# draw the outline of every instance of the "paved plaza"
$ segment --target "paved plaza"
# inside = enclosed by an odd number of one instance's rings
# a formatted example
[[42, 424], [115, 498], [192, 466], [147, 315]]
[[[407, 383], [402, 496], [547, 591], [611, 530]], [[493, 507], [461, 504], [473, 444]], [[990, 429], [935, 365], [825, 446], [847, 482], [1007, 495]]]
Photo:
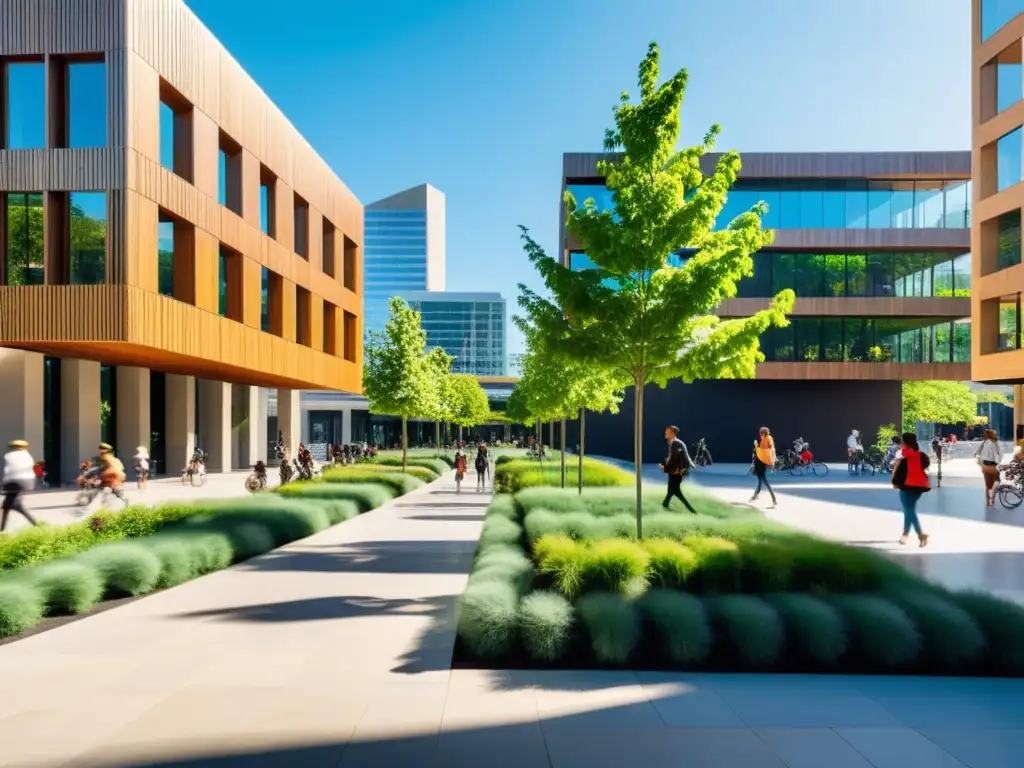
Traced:
[[[471, 491], [457, 495], [449, 476], [368, 514], [245, 563], [54, 630], [0, 647], [0, 764], [7, 766], [464, 766], [571, 767], [692, 765], [706, 767], [1012, 768], [1024, 753], [1024, 680], [591, 672], [476, 671], [450, 669], [457, 601], [465, 584], [489, 496]], [[883, 488], [847, 492], [850, 501], [821, 500], [812, 485], [780, 482], [779, 518], [806, 527], [848, 526], [842, 530], [888, 542], [896, 513], [852, 504], [892, 494]], [[959, 537], [965, 548], [978, 547], [990, 528], [1006, 550], [1017, 527], [929, 514], [937, 545], [919, 558], [955, 556], [955, 526], [968, 526], [974, 538]], [[721, 469], [700, 478], [727, 497], [740, 492], [746, 480]], [[1023, 584], [1010, 578], [1004, 591], [1020, 591]]]

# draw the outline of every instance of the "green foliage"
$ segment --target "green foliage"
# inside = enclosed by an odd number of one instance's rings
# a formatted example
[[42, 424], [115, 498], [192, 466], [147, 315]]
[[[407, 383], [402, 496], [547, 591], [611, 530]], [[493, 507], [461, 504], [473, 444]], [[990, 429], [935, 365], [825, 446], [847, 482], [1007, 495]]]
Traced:
[[[161, 566], [160, 573], [156, 584], [157, 588], [169, 588], [185, 582], [198, 575], [198, 558], [193, 556], [192, 549], [189, 539], [183, 536], [168, 535], [164, 534], [156, 537], [148, 543], [150, 551], [159, 559]], [[273, 548], [273, 540], [269, 548]]]
[[705, 660], [711, 648], [712, 634], [706, 611], [700, 600], [688, 594], [670, 589], [651, 589], [637, 601], [637, 605], [646, 623], [652, 627], [654, 634], [667, 657], [674, 667], [687, 667], [699, 664]]
[[509, 494], [497, 494], [493, 498], [491, 503], [488, 508], [487, 513], [488, 516], [496, 515], [514, 521], [519, 521], [520, 516], [519, 509], [513, 496]]
[[397, 473], [393, 475], [379, 474], [367, 476], [367, 480], [362, 482], [355, 480], [351, 482], [340, 480], [333, 476], [323, 482], [304, 482], [290, 483], [277, 489], [282, 497], [288, 498], [329, 499], [333, 500], [346, 499], [353, 501], [365, 512], [382, 505], [397, 495], [393, 487], [400, 482], [403, 486], [408, 482], [419, 482], [410, 477], [403, 478]]
[[30, 570], [24, 575], [43, 595], [47, 613], [52, 614], [84, 613], [103, 598], [104, 582], [99, 572], [94, 568], [72, 561], [46, 563]]
[[511, 651], [517, 635], [519, 594], [513, 586], [499, 581], [488, 580], [469, 583], [461, 598], [458, 625], [458, 634], [476, 657], [483, 659], [501, 656]]
[[791, 580], [794, 556], [799, 554], [791, 544], [786, 545], [775, 542], [744, 542], [741, 551], [742, 569], [741, 580], [746, 591], [759, 592], [784, 591], [788, 589]]
[[581, 597], [576, 604], [577, 615], [585, 628], [590, 640], [593, 653], [599, 662], [607, 664], [624, 664], [628, 662], [642, 635], [642, 624], [639, 612], [632, 602], [617, 594], [594, 592]]
[[909, 616], [921, 634], [921, 660], [937, 672], [947, 673], [971, 668], [981, 657], [986, 645], [985, 637], [977, 622], [965, 611], [954, 603], [935, 594], [904, 589], [890, 591], [885, 595]]
[[534, 579], [534, 566], [518, 546], [496, 544], [488, 547], [479, 553], [469, 578], [470, 583], [490, 581], [511, 585], [518, 594], [526, 594], [532, 588]]
[[425, 371], [430, 381], [425, 409], [419, 416], [438, 422], [443, 421], [450, 421], [453, 417], [453, 406], [451, 384], [451, 368], [454, 358], [450, 356], [440, 347], [434, 347], [427, 354], [424, 360]]
[[158, 557], [147, 547], [139, 543], [131, 542], [116, 542], [95, 547], [82, 555], [79, 561], [97, 570], [102, 578], [106, 594], [110, 596], [134, 596], [144, 594], [155, 588], [161, 573], [161, 563]]
[[[439, 477], [445, 474], [452, 468], [453, 460], [440, 455], [428, 456], [420, 456], [410, 453], [407, 460], [408, 468], [419, 467], [426, 468]], [[379, 466], [393, 466], [402, 467], [401, 455], [378, 454], [378, 455], [350, 467], [354, 470], [371, 469]], [[427, 480], [426, 476], [419, 479]]]
[[462, 374], [454, 374], [449, 377], [448, 383], [451, 414], [449, 421], [455, 424], [465, 427], [470, 427], [485, 423], [489, 419], [490, 409], [486, 393], [475, 376]]
[[518, 544], [522, 538], [523, 530], [519, 524], [501, 515], [491, 514], [486, 517], [482, 529], [480, 540], [481, 547], [486, 547], [495, 544]]
[[979, 390], [975, 392], [976, 402], [980, 404], [983, 403], [998, 403], [1010, 407], [1014, 404], [1011, 399], [1004, 393], [992, 390]]
[[672, 589], [683, 588], [697, 567], [697, 558], [691, 550], [677, 542], [666, 539], [655, 539], [645, 541], [641, 544], [649, 557], [650, 581], [651, 585]]
[[876, 442], [874, 447], [884, 455], [892, 441], [892, 439], [901, 433], [896, 429], [895, 424], [888, 424], [882, 425], [878, 428]]
[[1024, 675], [1024, 608], [1017, 604], [985, 593], [968, 591], [949, 596], [953, 601], [970, 615], [982, 629], [987, 639], [988, 648], [986, 654], [987, 665], [994, 673], [1017, 676]]
[[556, 589], [562, 594], [571, 598], [576, 597], [581, 592], [583, 585], [582, 565], [586, 555], [586, 549], [584, 545], [566, 536], [548, 535], [538, 539], [533, 548], [534, 557], [539, 572], [551, 578]]
[[699, 591], [727, 593], [740, 592], [741, 586], [742, 556], [736, 543], [717, 537], [688, 536], [683, 539], [683, 544], [696, 556], [697, 568], [692, 578], [694, 588]]
[[424, 415], [430, 410], [433, 381], [425, 360], [426, 334], [421, 327], [419, 314], [410, 308], [402, 298], [394, 297], [389, 302], [390, 318], [383, 331], [371, 333], [365, 351], [363, 374], [363, 390], [372, 413], [412, 418]]
[[622, 539], [605, 539], [582, 547], [580, 551], [582, 555], [580, 566], [584, 592], [599, 590], [629, 595], [642, 593], [646, 589], [648, 568], [650, 559], [648, 553], [637, 543]]
[[829, 603], [812, 595], [797, 593], [781, 593], [763, 596], [766, 601], [775, 608], [783, 620], [789, 645], [797, 659], [813, 666], [834, 666], [846, 653], [849, 643], [844, 621], [837, 609]]
[[951, 424], [963, 423], [974, 424], [977, 414], [977, 398], [968, 385], [962, 382], [946, 381], [904, 381], [902, 385], [902, 398], [903, 430], [912, 432], [916, 430], [916, 422]]
[[781, 617], [772, 605], [757, 597], [745, 595], [722, 595], [707, 599], [705, 603], [718, 640], [722, 643], [724, 652], [734, 657], [744, 667], [754, 669], [768, 669], [780, 659], [784, 646], [785, 632]]
[[838, 595], [831, 598], [832, 604], [836, 606], [842, 615], [846, 625], [853, 649], [865, 665], [874, 670], [896, 670], [910, 666], [916, 659], [921, 647], [921, 637], [915, 625], [905, 612], [891, 602], [880, 597], [869, 595]]
[[523, 598], [519, 606], [519, 622], [520, 634], [523, 646], [531, 657], [540, 661], [553, 662], [563, 657], [569, 645], [574, 617], [572, 605], [562, 596], [551, 592], [537, 591]]
[[[404, 495], [439, 477], [433, 470], [418, 466], [408, 466], [404, 472], [389, 466], [359, 464], [348, 467], [339, 467], [328, 469], [323, 472], [323, 481], [330, 483], [378, 483], [390, 487], [395, 495]], [[302, 485], [300, 483], [290, 483], [285, 486], [279, 486], [279, 493], [289, 487]]]
[[[630, 514], [634, 511], [635, 489], [631, 487], [585, 487], [582, 495], [574, 490], [538, 486], [526, 488], [516, 493], [516, 500], [526, 514], [539, 507], [558, 512], [586, 512], [598, 516], [607, 516], [619, 514]], [[763, 519], [759, 513], [747, 507], [736, 506], [726, 503], [697, 487], [691, 485], [685, 493], [698, 510], [700, 515], [727, 519], [752, 518]], [[611, 473], [616, 485], [629, 486], [633, 480], [631, 475], [604, 462], [588, 459], [584, 463], [586, 475], [592, 463], [603, 475], [605, 468], [610, 468], [619, 474]], [[645, 521], [653, 514], [662, 515], [661, 499], [649, 494], [645, 496], [643, 509]], [[666, 516], [674, 518], [689, 518], [693, 515], [676, 512]]]
[[[495, 487], [498, 492], [516, 493], [524, 489], [540, 486], [561, 486], [561, 467], [554, 463], [544, 463], [527, 459], [517, 459], [496, 465], [495, 472]], [[584, 487], [628, 486], [632, 481], [632, 476], [628, 473], [604, 462], [590, 459], [583, 459]], [[566, 466], [566, 483], [576, 485], [578, 478], [578, 462], [572, 462]]]
[[0, 584], [0, 637], [5, 637], [17, 634], [33, 626], [41, 620], [45, 605], [43, 593], [30, 583], [6, 581]]

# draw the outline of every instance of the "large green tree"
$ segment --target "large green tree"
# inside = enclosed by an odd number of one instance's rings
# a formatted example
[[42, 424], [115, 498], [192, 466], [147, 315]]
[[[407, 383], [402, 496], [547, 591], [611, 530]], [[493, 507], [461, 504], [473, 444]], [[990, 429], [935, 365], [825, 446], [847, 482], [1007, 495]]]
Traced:
[[[612, 195], [615, 211], [600, 211], [591, 199], [579, 205], [570, 192], [566, 194], [567, 229], [578, 240], [595, 269], [574, 271], [549, 258], [524, 229], [525, 251], [543, 279], [550, 299], [521, 286], [520, 304], [544, 336], [546, 346], [571, 359], [598, 361], [635, 388], [634, 431], [637, 530], [642, 536], [642, 427], [644, 386], [650, 382], [663, 386], [671, 379], [751, 378], [756, 363], [762, 360], [757, 338], [772, 325], [785, 325], [795, 295], [784, 290], [752, 317], [722, 320], [713, 313], [720, 301], [735, 296], [737, 282], [754, 271], [751, 255], [772, 242], [771, 232], [762, 229], [763, 202], [737, 217], [725, 227], [714, 230], [716, 219], [742, 165], [737, 152], [722, 153], [710, 175], [702, 175], [698, 160], [712, 148], [720, 127], [713, 125], [700, 145], [676, 151], [687, 73], [683, 69], [659, 86], [659, 50], [653, 42], [639, 67], [640, 103], [633, 104], [626, 93], [614, 109], [615, 129], [606, 131], [605, 150], [620, 153], [598, 164], [598, 171]], [[683, 265], [674, 267], [670, 255], [684, 251]]]
[[454, 358], [446, 353], [441, 347], [434, 347], [427, 354], [424, 362], [430, 383], [427, 400], [427, 410], [421, 415], [435, 421], [435, 443], [437, 447], [441, 448], [440, 422], [452, 420], [452, 406], [451, 369]]
[[948, 424], [968, 423], [973, 424], [977, 418], [977, 396], [966, 383], [952, 381], [905, 381], [902, 385], [902, 409], [903, 431], [915, 432], [917, 422]]
[[460, 427], [459, 438], [461, 443], [462, 427], [470, 427], [485, 423], [489, 419], [490, 409], [486, 393], [475, 376], [466, 374], [452, 374], [448, 380], [451, 414], [451, 421]]
[[428, 367], [425, 353], [426, 335], [421, 326], [420, 315], [409, 307], [401, 298], [395, 297], [390, 300], [390, 318], [383, 331], [370, 333], [365, 350], [363, 376], [363, 389], [373, 413], [400, 416], [402, 421], [402, 460], [403, 472], [407, 466], [407, 422], [409, 418], [420, 417], [430, 412], [433, 386], [432, 372]]

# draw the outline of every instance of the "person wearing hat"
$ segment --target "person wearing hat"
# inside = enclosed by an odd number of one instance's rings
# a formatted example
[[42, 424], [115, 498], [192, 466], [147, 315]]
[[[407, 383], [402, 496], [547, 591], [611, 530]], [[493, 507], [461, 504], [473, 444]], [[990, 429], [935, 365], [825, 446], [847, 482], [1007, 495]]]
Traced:
[[107, 491], [103, 496], [103, 504], [108, 495], [112, 494], [118, 497], [124, 505], [128, 503], [122, 492], [121, 487], [125, 481], [126, 477], [123, 463], [115, 456], [112, 446], [107, 443], [101, 443], [98, 447], [99, 452], [98, 463], [102, 468], [100, 475], [101, 489]]
[[2, 479], [0, 485], [3, 494], [2, 509], [0, 516], [0, 532], [5, 529], [10, 511], [17, 511], [33, 525], [38, 525], [37, 521], [30, 515], [24, 505], [22, 494], [33, 489], [35, 484], [34, 460], [28, 451], [29, 444], [23, 440], [14, 440], [9, 443], [10, 450], [4, 456]]
[[150, 458], [148, 450], [145, 446], [138, 446], [133, 459], [134, 468], [137, 479], [138, 488], [142, 490], [146, 488], [150, 471]]

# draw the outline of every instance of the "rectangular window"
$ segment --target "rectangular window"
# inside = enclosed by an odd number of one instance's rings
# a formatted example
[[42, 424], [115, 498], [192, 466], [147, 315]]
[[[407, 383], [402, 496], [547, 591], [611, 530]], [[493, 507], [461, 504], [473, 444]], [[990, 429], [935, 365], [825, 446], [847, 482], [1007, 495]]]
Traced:
[[0, 66], [0, 78], [5, 79], [2, 87], [4, 98], [0, 116], [3, 121], [3, 149], [40, 149], [46, 147], [46, 98], [45, 65], [41, 59], [37, 61], [12, 61]]
[[189, 304], [195, 304], [195, 227], [189, 222], [176, 217], [160, 208], [158, 216], [158, 293]]
[[998, 351], [1016, 350], [1021, 348], [1020, 294], [999, 298], [999, 308]]
[[67, 66], [67, 112], [68, 146], [75, 148], [101, 147], [107, 144], [106, 105], [106, 65], [101, 61], [70, 61]]
[[336, 277], [335, 264], [335, 251], [336, 229], [332, 223], [324, 216], [322, 219], [322, 271], [332, 278]]
[[855, 181], [857, 182], [849, 182], [846, 194], [846, 228], [867, 228], [868, 198], [866, 182]]
[[343, 286], [352, 291], [356, 291], [356, 274], [358, 255], [358, 248], [354, 242], [346, 236], [344, 237], [343, 272]]
[[1020, 264], [1022, 260], [1021, 215], [1020, 209], [1014, 209], [999, 216], [997, 222], [997, 231], [998, 253], [997, 270]]
[[261, 330], [266, 333], [270, 333], [269, 298], [269, 270], [265, 267], [261, 267]]
[[910, 181], [892, 182], [892, 189], [890, 202], [891, 218], [891, 228], [913, 228], [914, 192], [914, 184]]
[[356, 316], [344, 310], [343, 317], [343, 356], [346, 361], [355, 362], [356, 358], [357, 330], [357, 320]]
[[243, 322], [242, 302], [243, 298], [242, 283], [242, 273], [243, 269], [242, 258], [240, 254], [224, 244], [220, 244], [218, 257], [219, 267], [219, 286], [218, 307], [220, 315], [238, 322]]
[[323, 301], [323, 351], [328, 355], [337, 356], [337, 307], [329, 302]]
[[43, 195], [39, 193], [21, 193], [11, 192], [6, 194], [6, 256], [3, 268], [4, 284], [9, 286], [44, 285], [44, 218]]
[[880, 182], [870, 181], [868, 191], [868, 227], [873, 229], [880, 228], [890, 228], [892, 220], [892, 184], [888, 182]]
[[992, 61], [996, 69], [996, 111], [1001, 112], [1021, 100], [1024, 95], [1024, 70], [1022, 70], [1022, 44], [1019, 38]]
[[986, 40], [1024, 10], [1024, 0], [981, 0], [981, 40]]
[[260, 169], [260, 222], [263, 233], [271, 237], [276, 237], [275, 197], [276, 187], [276, 176], [266, 167], [261, 164]]
[[964, 228], [970, 226], [968, 213], [969, 207], [970, 181], [959, 181], [957, 182], [950, 182], [946, 184], [943, 191], [944, 199], [944, 222], [946, 228]]
[[282, 276], [270, 270], [267, 270], [267, 322], [268, 332], [280, 337], [284, 337], [284, 288]]
[[941, 228], [944, 223], [943, 196], [942, 182], [918, 181], [915, 185], [914, 193], [915, 197], [915, 227], [922, 228]]
[[193, 182], [192, 138], [193, 134], [193, 106], [165, 81], [160, 80], [160, 123], [159, 127], [160, 163], [186, 181]]
[[304, 346], [312, 346], [311, 321], [311, 294], [307, 289], [297, 286], [296, 289], [296, 342]]
[[163, 296], [174, 297], [174, 270], [175, 220], [166, 214], [160, 213], [158, 224], [158, 292]]
[[218, 313], [223, 317], [227, 317], [227, 299], [228, 289], [227, 262], [224, 248], [222, 245], [218, 257]]
[[953, 325], [954, 337], [953, 362], [970, 362], [971, 358], [971, 321], [967, 319], [955, 321]]
[[952, 344], [952, 323], [944, 323], [933, 327], [932, 339], [933, 343], [932, 352], [933, 361], [937, 363], [942, 362], [952, 362], [951, 356]]
[[242, 147], [224, 132], [220, 130], [219, 139], [218, 197], [220, 204], [240, 216], [242, 215]]
[[106, 192], [72, 192], [69, 196], [69, 229], [70, 283], [88, 285], [106, 283], [106, 249], [107, 225]]
[[293, 221], [294, 251], [308, 261], [309, 255], [309, 206], [307, 202], [296, 193], [294, 196], [294, 217]]
[[1018, 128], [997, 140], [997, 190], [1001, 191], [1020, 182], [1022, 167], [1022, 129]]

